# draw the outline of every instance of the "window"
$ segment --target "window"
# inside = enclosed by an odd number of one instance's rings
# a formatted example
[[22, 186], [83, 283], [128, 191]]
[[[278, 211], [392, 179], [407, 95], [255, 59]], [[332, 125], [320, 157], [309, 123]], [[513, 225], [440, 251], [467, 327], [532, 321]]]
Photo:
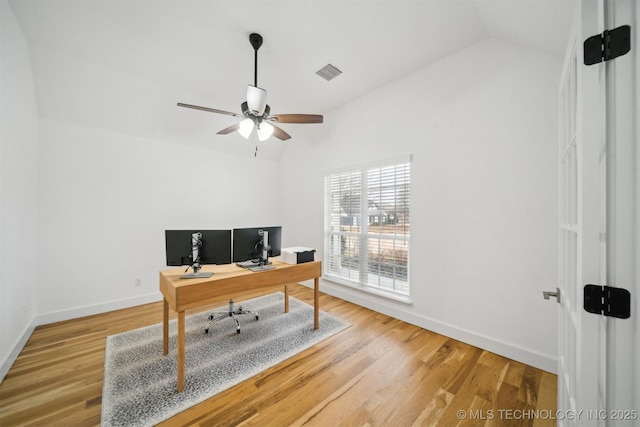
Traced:
[[380, 165], [331, 174], [325, 177], [325, 215], [324, 276], [337, 281], [359, 286], [365, 289], [373, 289], [404, 297], [409, 296], [409, 245], [410, 227], [409, 212], [410, 190], [410, 159]]

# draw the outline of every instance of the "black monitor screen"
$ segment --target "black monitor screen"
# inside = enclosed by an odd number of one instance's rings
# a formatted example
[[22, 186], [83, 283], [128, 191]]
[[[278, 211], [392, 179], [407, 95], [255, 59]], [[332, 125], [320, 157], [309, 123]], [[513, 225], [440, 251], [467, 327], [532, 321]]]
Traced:
[[268, 253], [270, 257], [273, 256], [279, 256], [281, 253], [281, 225], [274, 227], [264, 227], [233, 229], [233, 262], [241, 262], [258, 259], [262, 248], [262, 235], [261, 231], [268, 231], [270, 249]]
[[166, 258], [167, 266], [179, 266], [190, 265], [193, 263], [190, 257], [192, 253], [192, 234], [197, 232], [201, 233], [201, 247], [199, 248], [200, 264], [227, 264], [231, 263], [231, 230], [165, 230], [166, 254]]

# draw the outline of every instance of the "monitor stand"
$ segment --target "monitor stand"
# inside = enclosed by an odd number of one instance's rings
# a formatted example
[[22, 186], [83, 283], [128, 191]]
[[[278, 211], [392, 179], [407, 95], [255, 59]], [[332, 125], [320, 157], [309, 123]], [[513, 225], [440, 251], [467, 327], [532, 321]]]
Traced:
[[215, 273], [211, 272], [199, 272], [195, 273], [192, 273], [184, 274], [179, 277], [182, 279], [201, 278], [208, 278], [210, 277]]
[[[185, 274], [181, 275], [180, 278], [183, 279], [204, 278], [208, 278], [212, 276], [214, 272], [202, 272], [200, 263], [198, 258], [198, 261], [192, 265], [190, 266], [185, 270]], [[188, 271], [189, 267], [193, 269], [193, 273], [186, 273], [186, 271]]]

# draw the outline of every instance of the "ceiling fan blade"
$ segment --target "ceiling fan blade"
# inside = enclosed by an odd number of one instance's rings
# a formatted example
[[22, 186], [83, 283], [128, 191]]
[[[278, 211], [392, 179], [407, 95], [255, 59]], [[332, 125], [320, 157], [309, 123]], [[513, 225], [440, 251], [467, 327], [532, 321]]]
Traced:
[[233, 125], [228, 127], [217, 132], [217, 134], [224, 135], [226, 135], [233, 132], [238, 130], [240, 127], [240, 125], [239, 124], [235, 124]]
[[291, 137], [289, 134], [277, 126], [273, 125], [272, 125], [274, 129], [273, 136], [274, 136], [283, 141], [290, 139]]
[[194, 109], [203, 111], [233, 116], [236, 117], [245, 117], [240, 114], [211, 108], [198, 106], [194, 105], [181, 103], [177, 103], [177, 106]]
[[295, 123], [299, 124], [312, 123], [323, 123], [323, 115], [305, 114], [279, 114], [269, 116], [269, 119], [275, 118], [276, 122], [281, 123]]

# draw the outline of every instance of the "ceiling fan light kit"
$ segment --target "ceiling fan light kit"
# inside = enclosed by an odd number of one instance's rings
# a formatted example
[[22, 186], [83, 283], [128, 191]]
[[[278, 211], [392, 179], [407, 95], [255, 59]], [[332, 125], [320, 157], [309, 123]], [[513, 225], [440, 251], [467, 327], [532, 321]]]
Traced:
[[252, 119], [247, 118], [239, 123], [239, 129], [237, 130], [244, 138], [248, 139], [252, 132], [254, 127], [254, 123]]
[[293, 123], [297, 124], [318, 123], [323, 123], [323, 116], [311, 114], [292, 114], [270, 115], [270, 108], [267, 103], [267, 95], [266, 90], [258, 87], [257, 78], [257, 68], [258, 50], [263, 42], [262, 36], [254, 32], [248, 37], [254, 50], [254, 85], [248, 85], [246, 101], [241, 104], [242, 114], [188, 104], [178, 103], [177, 106], [237, 117], [246, 117], [241, 122], [228, 127], [217, 133], [221, 135], [226, 135], [236, 131], [245, 138], [249, 138], [255, 129], [259, 141], [265, 141], [273, 135], [283, 141], [292, 138], [289, 134], [274, 124], [277, 123]]
[[274, 126], [267, 122], [261, 122], [257, 127], [257, 132], [259, 141], [264, 141], [270, 138], [272, 135], [274, 131]]

